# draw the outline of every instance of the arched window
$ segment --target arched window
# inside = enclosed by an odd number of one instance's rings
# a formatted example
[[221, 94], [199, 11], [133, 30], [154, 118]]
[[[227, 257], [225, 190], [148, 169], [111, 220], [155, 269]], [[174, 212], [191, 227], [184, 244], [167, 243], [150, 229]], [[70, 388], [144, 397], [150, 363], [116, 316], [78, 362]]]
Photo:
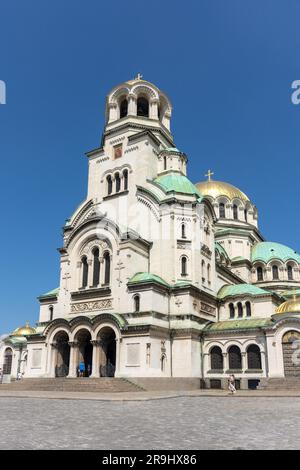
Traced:
[[119, 192], [121, 188], [121, 181], [119, 173], [116, 173], [115, 176], [116, 192]]
[[126, 98], [125, 98], [121, 101], [120, 106], [120, 118], [126, 117], [128, 113], [128, 102]]
[[99, 253], [99, 249], [97, 248], [96, 247], [93, 251], [93, 287], [94, 287], [98, 286], [100, 279], [100, 266]]
[[293, 267], [290, 265], [288, 265], [287, 268], [288, 280], [293, 280]]
[[52, 321], [53, 319], [53, 311], [54, 309], [52, 305], [50, 306], [49, 307], [49, 321]]
[[165, 156], [163, 157], [164, 165], [164, 170], [168, 169], [167, 168], [167, 157]]
[[209, 284], [211, 281], [211, 267], [209, 263], [207, 266], [207, 280]]
[[238, 207], [235, 203], [233, 206], [233, 217], [236, 221], [238, 218]]
[[253, 344], [248, 347], [247, 352], [247, 357], [248, 369], [253, 369], [260, 370], [262, 369], [261, 356], [260, 348], [256, 345]]
[[11, 374], [12, 365], [12, 361], [13, 355], [12, 349], [8, 348], [5, 351], [4, 355], [3, 370], [3, 374]]
[[242, 369], [242, 359], [241, 352], [239, 348], [240, 347], [233, 345], [235, 346], [231, 346], [228, 351], [229, 359], [229, 369], [234, 370], [238, 370]]
[[181, 274], [182, 276], [186, 276], [187, 274], [187, 259], [184, 255], [181, 259]]
[[279, 270], [277, 265], [273, 265], [272, 268], [272, 272], [273, 280], [278, 280], [279, 278]]
[[251, 316], [251, 304], [248, 300], [245, 305], [246, 305], [246, 316], [249, 317]]
[[221, 219], [225, 218], [225, 205], [224, 203], [220, 203], [219, 206], [219, 218]]
[[81, 261], [82, 263], [82, 286], [83, 288], [87, 287], [88, 281], [88, 263], [87, 258], [88, 257], [84, 256]]
[[140, 297], [139, 295], [135, 295], [134, 298], [134, 312], [139, 312], [140, 310]]
[[128, 171], [126, 168], [123, 172], [124, 186], [124, 190], [127, 190], [128, 188]]
[[257, 267], [257, 281], [263, 281], [263, 271], [262, 267], [258, 266], [260, 267]]
[[202, 278], [202, 282], [205, 282], [205, 262], [203, 259], [201, 265]]
[[161, 357], [161, 371], [164, 372], [165, 370], [166, 360], [166, 356], [163, 354]]
[[230, 317], [232, 320], [235, 316], [235, 308], [233, 303], [230, 303], [229, 306], [229, 311]]
[[139, 97], [137, 100], [137, 116], [149, 117], [149, 103], [147, 99], [143, 97]]
[[186, 228], [185, 224], [182, 224], [181, 227], [181, 236], [182, 238], [186, 238]]
[[110, 283], [110, 266], [111, 264], [110, 255], [107, 251], [104, 255], [104, 284], [109, 285]]
[[223, 356], [221, 348], [217, 346], [216, 346], [212, 348], [210, 352], [211, 364], [211, 370], [223, 370]]
[[106, 179], [107, 181], [107, 193], [109, 196], [112, 192], [113, 185], [112, 182], [112, 178], [109, 174]]
[[237, 306], [238, 310], [238, 316], [239, 318], [243, 317], [243, 306], [241, 302], [238, 302]]
[[248, 222], [248, 210], [246, 209], [245, 208], [244, 213], [245, 221]]

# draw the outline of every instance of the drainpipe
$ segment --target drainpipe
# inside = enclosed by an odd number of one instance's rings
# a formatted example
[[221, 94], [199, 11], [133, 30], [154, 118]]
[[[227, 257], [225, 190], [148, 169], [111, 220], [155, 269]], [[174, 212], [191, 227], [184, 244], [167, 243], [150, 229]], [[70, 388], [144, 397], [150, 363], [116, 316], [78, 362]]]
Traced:
[[170, 293], [169, 291], [168, 300], [168, 322], [169, 326], [170, 344], [170, 374], [172, 378], [173, 376], [173, 361], [172, 357], [173, 341], [173, 335], [171, 329], [170, 309]]

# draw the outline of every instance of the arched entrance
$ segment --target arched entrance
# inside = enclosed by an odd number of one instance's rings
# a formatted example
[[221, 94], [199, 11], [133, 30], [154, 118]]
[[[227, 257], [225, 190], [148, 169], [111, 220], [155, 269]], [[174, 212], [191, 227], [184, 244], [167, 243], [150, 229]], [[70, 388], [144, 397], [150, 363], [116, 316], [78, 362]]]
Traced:
[[116, 337], [115, 333], [113, 329], [109, 327], [105, 327], [99, 332], [100, 346], [100, 367], [99, 369], [100, 377], [114, 377], [115, 373], [116, 365]]
[[93, 347], [91, 343], [91, 333], [87, 330], [83, 329], [78, 332], [76, 336], [76, 339], [78, 343], [78, 354], [77, 375], [80, 377], [89, 377], [92, 372], [92, 363]]
[[11, 374], [12, 366], [12, 364], [13, 352], [11, 348], [7, 348], [5, 351], [4, 356], [3, 370], [3, 374]]
[[284, 368], [284, 372], [286, 377], [300, 377], [300, 356], [299, 352], [300, 344], [300, 332], [291, 330], [284, 334], [282, 341], [283, 358]]
[[65, 377], [68, 375], [69, 371], [70, 351], [70, 347], [68, 343], [69, 341], [69, 337], [65, 330], [57, 333], [54, 339], [54, 343], [56, 347], [57, 355], [56, 354], [55, 377]]

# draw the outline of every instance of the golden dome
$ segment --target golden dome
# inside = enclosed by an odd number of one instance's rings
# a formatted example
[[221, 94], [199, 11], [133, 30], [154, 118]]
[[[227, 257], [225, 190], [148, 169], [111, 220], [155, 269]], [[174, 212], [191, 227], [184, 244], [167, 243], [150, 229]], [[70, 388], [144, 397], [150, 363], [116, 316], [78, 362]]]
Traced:
[[248, 203], [249, 199], [244, 193], [234, 186], [230, 184], [225, 182], [217, 181], [210, 179], [210, 180], [194, 184], [203, 196], [209, 196], [216, 200], [219, 196], [223, 196], [227, 197], [231, 200], [236, 198]]
[[296, 297], [294, 298], [286, 301], [279, 306], [276, 311], [277, 314], [294, 313], [299, 313], [300, 315], [300, 297]]
[[36, 332], [35, 328], [31, 327], [30, 328], [29, 322], [26, 322], [26, 325], [18, 328], [12, 332], [11, 336], [25, 336], [35, 334]]

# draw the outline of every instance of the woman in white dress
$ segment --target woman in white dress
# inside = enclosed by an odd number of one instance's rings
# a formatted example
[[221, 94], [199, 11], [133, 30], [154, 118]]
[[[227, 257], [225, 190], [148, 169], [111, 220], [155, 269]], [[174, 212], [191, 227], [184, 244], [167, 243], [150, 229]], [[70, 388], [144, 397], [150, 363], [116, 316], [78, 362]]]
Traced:
[[236, 393], [235, 382], [235, 376], [232, 374], [231, 374], [228, 380], [228, 388], [231, 393], [232, 394]]

